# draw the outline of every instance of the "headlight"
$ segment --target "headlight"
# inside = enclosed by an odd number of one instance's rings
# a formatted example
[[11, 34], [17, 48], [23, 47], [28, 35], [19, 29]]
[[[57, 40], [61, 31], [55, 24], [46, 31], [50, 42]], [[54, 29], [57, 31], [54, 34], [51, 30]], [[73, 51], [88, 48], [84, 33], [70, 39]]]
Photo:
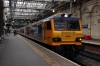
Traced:
[[82, 41], [82, 38], [76, 38], [76, 41]]
[[60, 42], [61, 40], [61, 38], [53, 38], [51, 39], [55, 42]]

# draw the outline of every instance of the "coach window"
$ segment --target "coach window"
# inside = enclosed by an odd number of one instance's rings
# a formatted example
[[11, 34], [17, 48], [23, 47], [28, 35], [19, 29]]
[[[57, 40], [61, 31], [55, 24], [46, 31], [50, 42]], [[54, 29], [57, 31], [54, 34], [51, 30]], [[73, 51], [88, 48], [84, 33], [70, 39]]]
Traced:
[[47, 21], [47, 30], [51, 30], [51, 22], [49, 21]]
[[33, 32], [38, 33], [38, 28], [39, 27], [36, 26], [32, 27]]
[[38, 25], [38, 33], [42, 33], [42, 25]]

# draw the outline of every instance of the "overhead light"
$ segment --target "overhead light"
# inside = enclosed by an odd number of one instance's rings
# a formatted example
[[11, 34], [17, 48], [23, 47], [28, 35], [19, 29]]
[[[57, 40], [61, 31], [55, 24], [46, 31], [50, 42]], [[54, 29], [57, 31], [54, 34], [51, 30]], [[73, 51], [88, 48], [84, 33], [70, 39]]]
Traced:
[[52, 11], [53, 12], [55, 12], [54, 8]]
[[73, 1], [76, 2], [76, 0]]
[[14, 23], [16, 21], [11, 21]]

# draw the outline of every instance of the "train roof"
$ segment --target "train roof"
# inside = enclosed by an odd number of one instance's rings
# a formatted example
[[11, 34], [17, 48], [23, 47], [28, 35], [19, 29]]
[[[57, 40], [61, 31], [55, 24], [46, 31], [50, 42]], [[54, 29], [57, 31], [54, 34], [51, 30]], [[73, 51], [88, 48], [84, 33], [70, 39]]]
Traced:
[[[43, 22], [50, 21], [52, 19], [62, 17], [67, 17], [71, 14], [63, 13], [58, 13], [60, 14], [56, 14], [46, 18], [38, 21], [32, 24], [38, 24], [36, 23]], [[76, 16], [71, 15], [70, 18], [77, 18], [80, 19]]]

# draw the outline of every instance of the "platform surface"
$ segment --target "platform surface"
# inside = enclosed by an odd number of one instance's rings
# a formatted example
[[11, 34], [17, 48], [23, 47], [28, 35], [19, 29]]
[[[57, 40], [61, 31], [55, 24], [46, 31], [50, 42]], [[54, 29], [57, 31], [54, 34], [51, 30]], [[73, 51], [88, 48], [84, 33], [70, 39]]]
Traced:
[[84, 43], [87, 43], [95, 45], [99, 45], [100, 47], [100, 40], [98, 39], [92, 39], [88, 40], [82, 39], [83, 44]]
[[0, 43], [0, 66], [79, 66], [79, 65], [67, 59], [66, 59], [63, 57], [45, 48], [30, 40], [19, 35], [15, 36], [13, 36], [12, 33], [9, 37], [5, 37]]

